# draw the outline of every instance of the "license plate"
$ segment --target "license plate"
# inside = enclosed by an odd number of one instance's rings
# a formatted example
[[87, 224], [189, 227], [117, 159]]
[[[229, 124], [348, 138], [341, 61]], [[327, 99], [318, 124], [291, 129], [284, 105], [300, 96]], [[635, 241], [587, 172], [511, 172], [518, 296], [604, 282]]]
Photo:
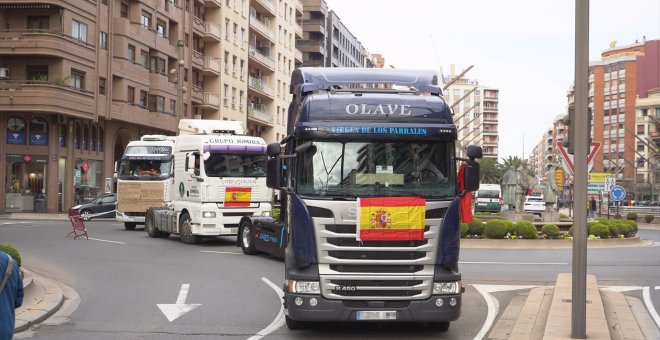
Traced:
[[237, 233], [238, 229], [239, 228], [230, 228], [230, 233], [235, 233], [233, 234]]
[[397, 311], [356, 311], [356, 320], [396, 320], [397, 316]]

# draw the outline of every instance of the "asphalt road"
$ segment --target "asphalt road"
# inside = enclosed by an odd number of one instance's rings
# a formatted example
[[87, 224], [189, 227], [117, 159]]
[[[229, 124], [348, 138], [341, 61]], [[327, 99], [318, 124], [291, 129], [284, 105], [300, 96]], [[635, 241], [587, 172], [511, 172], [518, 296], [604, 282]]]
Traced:
[[[379, 324], [329, 324], [302, 331], [289, 331], [277, 318], [281, 305], [277, 289], [283, 283], [283, 266], [281, 260], [265, 256], [246, 256], [237, 248], [233, 237], [208, 240], [200, 245], [185, 245], [174, 235], [168, 239], [150, 239], [143, 230], [125, 231], [122, 224], [109, 220], [86, 222], [91, 240], [64, 238], [71, 228], [69, 221], [34, 221], [0, 220], [0, 243], [10, 243], [20, 250], [26, 268], [75, 288], [81, 299], [80, 305], [70, 316], [71, 322], [56, 326], [40, 326], [35, 332], [20, 335], [36, 339], [171, 339], [194, 338], [260, 339], [265, 332], [266, 339], [334, 339], [340, 337], [348, 339], [386, 339], [390, 338], [441, 339], [474, 339], [482, 334], [488, 310], [485, 298], [475, 287], [490, 287], [501, 285], [504, 292], [492, 294], [499, 300], [500, 312], [516, 292], [512, 286], [540, 286], [553, 285], [558, 273], [571, 271], [571, 249], [551, 250], [462, 249], [461, 270], [466, 291], [461, 319], [453, 323], [447, 333], [437, 333], [419, 325]], [[650, 286], [650, 298], [655, 310], [660, 310], [660, 290], [653, 289], [660, 284], [660, 246], [647, 247], [596, 249], [588, 250], [589, 273], [596, 275], [601, 286]], [[156, 305], [180, 303], [183, 295], [186, 304], [201, 304], [171, 322]], [[660, 242], [660, 231], [640, 230], [640, 237]], [[642, 298], [642, 290], [632, 290], [629, 294]], [[182, 285], [189, 285], [187, 296], [182, 293]]]

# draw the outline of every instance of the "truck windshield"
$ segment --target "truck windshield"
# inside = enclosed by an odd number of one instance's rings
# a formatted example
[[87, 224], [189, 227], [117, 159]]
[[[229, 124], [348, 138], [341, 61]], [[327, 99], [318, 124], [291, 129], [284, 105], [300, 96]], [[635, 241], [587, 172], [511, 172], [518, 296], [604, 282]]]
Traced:
[[421, 142], [415, 141], [391, 143], [361, 142], [315, 141], [309, 149], [297, 157], [296, 189], [300, 195], [338, 197], [397, 196], [415, 195], [431, 199], [451, 198], [455, 196], [455, 171], [453, 165], [453, 144], [449, 142]]
[[208, 160], [204, 161], [204, 166], [205, 172], [208, 177], [266, 177], [266, 171], [267, 156], [260, 154], [234, 154], [212, 153]]
[[172, 159], [129, 159], [131, 158], [121, 160], [118, 171], [118, 178], [126, 180], [148, 180], [159, 181], [172, 177]]

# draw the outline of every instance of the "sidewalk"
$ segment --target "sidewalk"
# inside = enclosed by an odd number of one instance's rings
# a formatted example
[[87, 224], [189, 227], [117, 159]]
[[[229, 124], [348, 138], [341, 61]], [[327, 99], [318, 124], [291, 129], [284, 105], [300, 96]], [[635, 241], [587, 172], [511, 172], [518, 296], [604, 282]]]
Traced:
[[62, 290], [54, 281], [34, 273], [22, 267], [24, 275], [23, 279], [24, 289], [24, 298], [23, 305], [16, 310], [16, 315], [15, 332], [20, 332], [26, 330], [31, 326], [41, 322], [57, 311], [62, 305], [64, 301], [64, 295]]

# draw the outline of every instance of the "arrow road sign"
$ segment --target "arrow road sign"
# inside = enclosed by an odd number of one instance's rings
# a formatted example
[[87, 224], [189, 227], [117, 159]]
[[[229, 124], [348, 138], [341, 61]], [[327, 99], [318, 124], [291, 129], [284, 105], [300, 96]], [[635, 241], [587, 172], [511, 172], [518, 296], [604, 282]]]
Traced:
[[626, 196], [626, 192], [624, 188], [620, 186], [616, 185], [611, 188], [610, 195], [613, 201], [622, 201]]
[[[574, 172], [574, 156], [568, 153], [564, 146], [562, 141], [557, 141], [556, 144], [559, 150], [563, 160], [562, 164], [564, 169], [571, 174], [575, 173]], [[593, 159], [596, 154], [600, 149], [601, 143], [597, 141], [592, 141], [590, 147], [590, 152], [587, 159], [588, 167], [589, 172], [593, 166]]]
[[172, 322], [179, 317], [201, 305], [202, 304], [184, 304], [189, 290], [190, 284], [182, 284], [178, 297], [175, 304], [157, 304], [158, 307], [168, 320], [168, 321]]

